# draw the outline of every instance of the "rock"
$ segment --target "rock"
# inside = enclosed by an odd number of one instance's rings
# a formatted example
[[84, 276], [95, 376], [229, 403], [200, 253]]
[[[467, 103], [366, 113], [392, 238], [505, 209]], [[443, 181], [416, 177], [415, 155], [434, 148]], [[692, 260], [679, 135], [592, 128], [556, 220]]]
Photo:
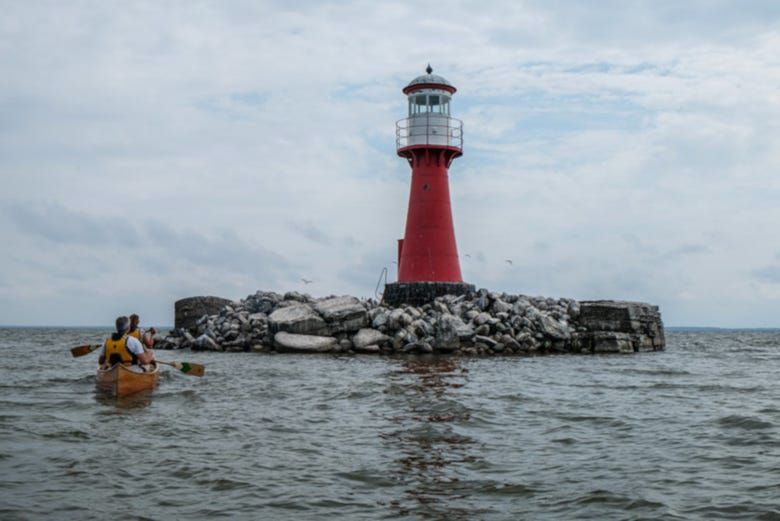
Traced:
[[487, 313], [483, 312], [484, 313], [479, 313], [474, 319], [473, 321], [476, 326], [480, 326], [487, 323], [491, 320], [492, 317]]
[[207, 335], [203, 334], [193, 341], [193, 349], [197, 348], [198, 349], [208, 351], [223, 351], [222, 347], [215, 342], [212, 338]]
[[483, 324], [481, 325], [475, 329], [475, 334], [478, 335], [486, 335], [490, 334], [490, 326], [487, 324]]
[[452, 351], [460, 348], [461, 334], [462, 329], [468, 327], [460, 318], [450, 314], [443, 314], [434, 327], [434, 339], [433, 346], [436, 350], [447, 351]]
[[570, 339], [571, 333], [568, 326], [559, 322], [551, 317], [543, 314], [538, 316], [537, 322], [540, 332], [547, 336], [555, 339], [566, 340]]
[[311, 335], [319, 335], [328, 333], [330, 329], [321, 316], [314, 311], [308, 304], [296, 304], [291, 306], [278, 308], [268, 317], [269, 326], [272, 333], [276, 333], [282, 331], [296, 334]]
[[417, 347], [417, 342], [408, 342], [410, 343], [406, 343], [401, 350], [405, 353], [410, 353], [416, 351]]
[[633, 353], [634, 350], [630, 335], [625, 333], [605, 332], [596, 332], [591, 335], [591, 348], [594, 353]]
[[501, 300], [495, 300], [492, 304], [491, 309], [495, 314], [500, 313], [506, 313], [510, 312], [513, 308], [513, 306]]
[[219, 313], [222, 308], [233, 302], [230, 300], [218, 297], [210, 296], [198, 296], [178, 300], [175, 303], [175, 322], [174, 327], [177, 329], [186, 329], [195, 332], [197, 328], [197, 323], [199, 319], [205, 315], [215, 315]]
[[647, 350], [662, 350], [665, 346], [665, 339], [663, 325], [658, 307], [640, 302], [614, 301], [582, 301], [580, 305], [578, 324], [585, 327], [589, 332], [617, 332], [627, 334], [631, 336], [638, 349]]
[[396, 308], [391, 311], [388, 320], [388, 327], [391, 329], [398, 329], [410, 324], [412, 320], [410, 315], [409, 315], [401, 308]]
[[309, 296], [296, 291], [291, 291], [284, 294], [283, 300], [288, 301], [294, 301], [303, 303], [307, 303], [311, 300]]
[[373, 345], [364, 346], [360, 348], [355, 348], [356, 351], [363, 353], [379, 353], [380, 351], [380, 347], [375, 344], [371, 344]]
[[424, 320], [420, 319], [416, 319], [409, 326], [416, 335], [420, 337], [429, 336], [433, 334], [433, 326], [429, 323]]
[[374, 329], [377, 329], [386, 325], [387, 325], [389, 317], [389, 313], [388, 313], [383, 310], [380, 312], [375, 314], [372, 320], [371, 324]]
[[317, 353], [333, 351], [338, 344], [337, 340], [332, 337], [289, 333], [281, 330], [274, 335], [274, 344], [278, 351], [283, 352], [308, 353]]
[[475, 343], [480, 343], [490, 348], [494, 347], [498, 342], [491, 338], [486, 336], [476, 335], [474, 338]]
[[351, 340], [356, 350], [359, 350], [373, 344], [380, 345], [388, 342], [390, 338], [377, 330], [364, 328], [359, 330], [358, 333], [353, 336]]
[[180, 343], [184, 346], [190, 346], [196, 342], [196, 340], [190, 332], [186, 330], [182, 330], [181, 332], [181, 336], [182, 342]]
[[326, 322], [330, 324], [331, 333], [356, 331], [368, 324], [368, 313], [365, 306], [356, 298], [351, 296], [344, 296], [340, 297], [334, 297], [316, 302], [313, 309], [322, 316]]

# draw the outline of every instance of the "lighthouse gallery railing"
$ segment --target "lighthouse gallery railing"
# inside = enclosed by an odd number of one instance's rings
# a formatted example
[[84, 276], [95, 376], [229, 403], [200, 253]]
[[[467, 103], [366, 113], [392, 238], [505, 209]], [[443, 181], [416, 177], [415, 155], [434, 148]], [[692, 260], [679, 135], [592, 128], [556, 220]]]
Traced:
[[448, 116], [433, 114], [427, 114], [402, 119], [396, 122], [396, 141], [397, 149], [418, 145], [428, 145], [452, 147], [462, 149], [463, 137], [462, 121]]

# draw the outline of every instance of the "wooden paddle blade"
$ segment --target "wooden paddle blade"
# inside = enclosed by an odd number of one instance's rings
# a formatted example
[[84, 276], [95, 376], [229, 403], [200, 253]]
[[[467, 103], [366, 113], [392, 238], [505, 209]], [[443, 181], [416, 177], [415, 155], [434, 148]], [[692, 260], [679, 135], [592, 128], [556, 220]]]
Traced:
[[205, 366], [198, 364], [191, 363], [187, 362], [168, 362], [157, 360], [157, 362], [162, 364], [171, 366], [177, 369], [183, 373], [192, 376], [203, 377], [205, 370]]
[[99, 345], [80, 345], [82, 346], [77, 346], [71, 349], [72, 357], [80, 357], [91, 353], [97, 350], [102, 346]]
[[188, 375], [200, 377], [204, 376], [205, 370], [205, 366], [200, 364], [196, 364], [187, 362], [181, 362], [181, 366], [180, 371]]

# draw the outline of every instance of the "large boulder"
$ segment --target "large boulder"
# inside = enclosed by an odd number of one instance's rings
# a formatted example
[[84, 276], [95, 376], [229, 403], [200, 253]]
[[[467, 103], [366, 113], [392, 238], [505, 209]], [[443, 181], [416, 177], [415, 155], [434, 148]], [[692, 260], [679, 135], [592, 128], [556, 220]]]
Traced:
[[268, 323], [272, 333], [276, 333], [281, 331], [291, 333], [307, 335], [321, 335], [329, 333], [329, 329], [323, 318], [317, 313], [307, 304], [300, 303], [284, 307], [277, 308], [268, 318]]
[[361, 350], [368, 346], [375, 345], [381, 345], [391, 340], [388, 336], [379, 331], [373, 329], [365, 328], [359, 330], [358, 333], [353, 336], [351, 340], [353, 345], [356, 350]]
[[231, 300], [213, 296], [197, 296], [181, 299], [175, 302], [175, 322], [174, 327], [177, 329], [185, 329], [194, 334], [197, 330], [197, 323], [199, 319], [205, 315], [217, 315], [226, 306], [233, 303]]
[[274, 344], [277, 350], [281, 352], [312, 353], [319, 353], [333, 351], [338, 345], [338, 341], [333, 337], [310, 335], [295, 334], [282, 331], [274, 334]]
[[546, 336], [558, 340], [569, 340], [571, 336], [570, 328], [565, 324], [562, 323], [547, 315], [539, 314], [537, 318], [540, 332]]
[[580, 301], [578, 323], [592, 333], [597, 331], [623, 333], [630, 335], [639, 350], [662, 350], [665, 346], [665, 340], [663, 324], [658, 307], [650, 304], [638, 302], [601, 300], [603, 301]]
[[594, 332], [591, 337], [593, 353], [633, 353], [634, 349], [630, 335], [625, 333], [609, 332]]
[[443, 314], [434, 325], [434, 338], [433, 347], [438, 350], [443, 351], [451, 351], [459, 348], [462, 339], [467, 339], [474, 335], [474, 331], [469, 325], [465, 324], [461, 318], [450, 314]]
[[364, 305], [357, 298], [350, 296], [343, 296], [339, 297], [334, 297], [318, 301], [314, 306], [314, 310], [322, 316], [325, 321], [329, 324], [330, 332], [332, 333], [356, 331], [368, 325], [368, 313]]

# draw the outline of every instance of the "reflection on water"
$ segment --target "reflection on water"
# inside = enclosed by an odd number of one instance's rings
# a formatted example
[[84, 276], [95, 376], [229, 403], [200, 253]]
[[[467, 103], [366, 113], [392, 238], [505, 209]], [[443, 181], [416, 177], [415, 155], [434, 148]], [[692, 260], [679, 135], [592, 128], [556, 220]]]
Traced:
[[385, 443], [391, 445], [388, 449], [402, 455], [395, 460], [394, 477], [404, 488], [404, 496], [389, 503], [400, 516], [413, 514], [435, 519], [473, 519], [474, 510], [453, 507], [450, 502], [458, 493], [458, 484], [463, 473], [460, 467], [478, 460], [466, 447], [475, 444], [475, 440], [458, 432], [458, 425], [468, 421], [471, 416], [470, 410], [462, 404], [458, 392], [468, 381], [468, 371], [457, 358], [422, 357], [400, 361], [400, 368], [389, 373], [386, 393], [393, 404], [392, 409], [402, 412], [391, 418], [391, 424], [397, 428], [379, 434]]
[[96, 389], [94, 396], [97, 403], [103, 406], [112, 407], [120, 410], [129, 409], [140, 409], [145, 408], [151, 405], [154, 391], [149, 390], [118, 398], [109, 392]]

